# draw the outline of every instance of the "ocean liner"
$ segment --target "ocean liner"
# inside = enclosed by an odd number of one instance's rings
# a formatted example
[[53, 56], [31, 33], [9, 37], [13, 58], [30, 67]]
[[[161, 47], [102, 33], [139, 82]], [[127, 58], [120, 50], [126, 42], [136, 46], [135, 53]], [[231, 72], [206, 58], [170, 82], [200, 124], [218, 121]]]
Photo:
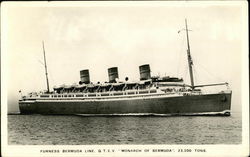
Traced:
[[89, 69], [79, 71], [81, 81], [76, 85], [54, 87], [54, 91], [50, 91], [48, 77], [44, 45], [43, 46], [46, 79], [47, 85], [47, 92], [37, 93], [33, 92], [25, 96], [22, 96], [19, 102], [20, 114], [59, 114], [82, 115], [101, 115], [157, 115], [161, 116], [174, 115], [218, 115], [229, 116], [230, 114], [232, 92], [229, 88], [216, 92], [211, 93], [203, 91], [202, 88], [208, 86], [218, 86], [224, 85], [228, 86], [228, 83], [221, 83], [201, 85], [195, 85], [193, 77], [193, 62], [191, 58], [188, 31], [187, 22], [185, 19], [185, 28], [187, 43], [187, 59], [191, 84], [189, 85], [184, 83], [183, 79], [175, 77], [161, 77], [151, 76], [151, 72], [149, 64], [139, 66], [140, 76], [140, 81], [136, 82], [130, 82], [126, 76], [125, 81], [119, 81], [118, 68], [114, 67], [108, 69], [109, 81], [104, 83], [97, 83], [95, 84], [90, 81]]

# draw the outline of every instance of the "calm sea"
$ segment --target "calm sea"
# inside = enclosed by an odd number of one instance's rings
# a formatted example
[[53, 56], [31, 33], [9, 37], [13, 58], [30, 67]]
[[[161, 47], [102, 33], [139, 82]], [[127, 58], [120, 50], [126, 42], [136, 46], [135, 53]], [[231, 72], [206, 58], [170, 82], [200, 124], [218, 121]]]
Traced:
[[240, 114], [233, 114], [229, 117], [209, 116], [194, 116], [190, 117], [186, 116], [180, 117], [118, 117], [92, 117], [70, 116], [26, 115], [8, 115], [8, 143], [15, 145], [80, 145], [103, 144], [240, 144], [242, 140], [241, 133], [242, 131], [241, 118]]

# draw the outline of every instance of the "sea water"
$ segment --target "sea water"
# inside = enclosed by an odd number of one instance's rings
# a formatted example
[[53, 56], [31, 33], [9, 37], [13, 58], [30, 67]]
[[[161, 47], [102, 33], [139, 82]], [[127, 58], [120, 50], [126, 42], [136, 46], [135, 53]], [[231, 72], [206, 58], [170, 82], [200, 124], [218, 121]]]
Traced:
[[187, 116], [165, 117], [143, 116], [126, 116], [104, 117], [63, 116], [55, 115], [8, 115], [8, 144], [13, 145], [88, 145], [125, 144], [240, 144], [242, 140], [241, 134], [242, 130], [241, 118], [240, 114], [233, 114], [229, 117], [213, 116]]

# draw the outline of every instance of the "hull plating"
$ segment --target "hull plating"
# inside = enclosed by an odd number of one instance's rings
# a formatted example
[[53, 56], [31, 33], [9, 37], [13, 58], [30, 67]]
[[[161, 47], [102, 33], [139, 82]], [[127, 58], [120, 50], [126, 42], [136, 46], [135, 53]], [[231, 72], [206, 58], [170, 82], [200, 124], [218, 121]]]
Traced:
[[196, 95], [190, 96], [168, 97], [155, 98], [151, 98], [119, 100], [99, 101], [73, 101], [57, 101], [41, 100], [25, 101], [19, 102], [19, 105], [21, 114], [60, 114], [83, 115], [87, 116], [92, 115], [101, 115], [99, 116], [108, 115], [114, 116], [117, 115], [154, 115], [158, 116], [181, 115], [230, 115], [231, 97], [231, 93], [223, 93], [219, 94]]

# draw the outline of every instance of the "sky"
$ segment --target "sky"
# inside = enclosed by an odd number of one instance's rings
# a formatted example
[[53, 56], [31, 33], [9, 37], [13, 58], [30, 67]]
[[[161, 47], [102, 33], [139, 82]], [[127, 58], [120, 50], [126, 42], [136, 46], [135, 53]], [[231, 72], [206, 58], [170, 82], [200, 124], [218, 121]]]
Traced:
[[191, 51], [194, 63], [195, 84], [202, 84], [228, 82], [233, 91], [232, 110], [241, 112], [242, 76], [242, 60], [244, 53], [244, 34], [246, 33], [244, 8], [241, 2], [228, 3], [172, 2], [83, 2], [77, 5], [70, 2], [70, 6], [51, 2], [43, 3], [20, 3], [23, 5], [9, 4], [4, 6], [2, 10], [2, 26], [1, 30], [2, 38], [2, 67], [6, 73], [2, 74], [7, 81], [7, 88], [8, 112], [18, 111], [19, 89], [24, 94], [36, 91], [46, 90], [46, 84], [43, 57], [42, 41], [44, 41], [48, 67], [50, 88], [64, 84], [68, 85], [80, 82], [80, 70], [89, 69], [91, 82], [101, 82], [108, 81], [108, 74], [107, 69], [111, 67], [118, 67], [119, 79], [123, 81], [126, 76], [132, 81], [139, 80], [139, 66], [143, 64], [150, 64], [152, 75], [183, 77], [186, 83], [190, 85], [187, 62], [185, 32], [177, 33], [185, 27], [185, 17], [188, 21]]

